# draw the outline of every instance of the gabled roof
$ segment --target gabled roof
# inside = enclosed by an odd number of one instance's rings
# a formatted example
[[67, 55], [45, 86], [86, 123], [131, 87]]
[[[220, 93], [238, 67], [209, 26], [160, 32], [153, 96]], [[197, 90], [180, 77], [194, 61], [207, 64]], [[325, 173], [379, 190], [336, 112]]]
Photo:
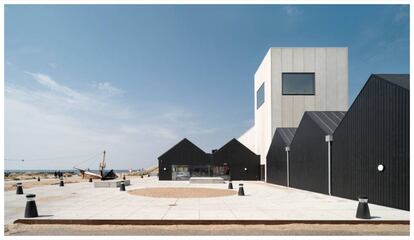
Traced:
[[232, 139], [215, 152], [213, 155], [218, 154], [228, 148], [237, 145], [235, 146], [239, 146], [243, 149], [256, 155], [254, 152], [253, 152], [243, 144], [236, 139], [234, 138]]
[[284, 142], [285, 146], [289, 146], [291, 143], [295, 134], [297, 128], [277, 128], [275, 134], [279, 134]]
[[399, 86], [408, 90], [409, 90], [409, 85], [410, 75], [408, 74], [372, 74], [372, 76], [389, 82]]
[[182, 147], [187, 147], [195, 150], [196, 151], [200, 152], [205, 154], [205, 152], [196, 145], [190, 141], [186, 138], [183, 139], [168, 150], [160, 156], [158, 157], [159, 159], [163, 157], [171, 151], [172, 151], [177, 148]]
[[345, 115], [346, 111], [306, 111], [304, 114], [308, 115], [326, 134], [332, 134], [335, 130]]

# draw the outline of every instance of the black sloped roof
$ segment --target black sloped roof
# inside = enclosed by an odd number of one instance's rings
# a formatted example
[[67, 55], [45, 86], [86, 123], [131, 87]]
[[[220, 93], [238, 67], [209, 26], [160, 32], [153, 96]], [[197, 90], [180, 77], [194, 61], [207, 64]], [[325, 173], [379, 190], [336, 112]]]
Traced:
[[308, 115], [326, 134], [332, 134], [335, 130], [345, 115], [346, 111], [306, 111], [304, 114]]
[[158, 158], [160, 159], [166, 156], [167, 154], [172, 152], [180, 148], [190, 149], [197, 152], [204, 154], [206, 153], [196, 145], [190, 141], [186, 138], [183, 139], [168, 150], [160, 156]]
[[297, 128], [277, 128], [276, 130], [276, 134], [279, 134], [284, 142], [285, 146], [289, 146], [292, 141], [295, 134]]
[[255, 154], [254, 152], [253, 152], [243, 144], [236, 139], [234, 138], [232, 139], [221, 147], [221, 148], [216, 151], [213, 155], [217, 155], [229, 148], [235, 147], [236, 146], [244, 150], [252, 153]]
[[408, 90], [409, 90], [409, 85], [410, 75], [408, 74], [373, 74], [372, 76], [389, 82], [399, 86]]

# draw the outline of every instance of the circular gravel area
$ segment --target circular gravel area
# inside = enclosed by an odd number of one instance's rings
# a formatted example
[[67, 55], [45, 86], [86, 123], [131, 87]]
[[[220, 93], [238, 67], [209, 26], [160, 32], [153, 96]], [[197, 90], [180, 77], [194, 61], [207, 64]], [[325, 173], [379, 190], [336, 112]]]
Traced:
[[238, 192], [231, 190], [224, 189], [204, 188], [181, 188], [167, 187], [165, 188], [149, 188], [139, 189], [128, 191], [130, 194], [149, 197], [166, 198], [201, 198], [218, 197], [234, 195]]

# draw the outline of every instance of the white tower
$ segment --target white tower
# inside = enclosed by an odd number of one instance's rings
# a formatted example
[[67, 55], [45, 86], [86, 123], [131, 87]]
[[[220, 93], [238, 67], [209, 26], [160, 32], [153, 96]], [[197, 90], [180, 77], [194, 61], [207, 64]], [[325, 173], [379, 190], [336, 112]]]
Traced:
[[256, 72], [254, 78], [255, 125], [237, 139], [260, 156], [262, 165], [266, 165], [266, 156], [275, 130], [279, 127], [297, 127], [305, 111], [346, 111], [348, 107], [348, 48], [270, 48]]

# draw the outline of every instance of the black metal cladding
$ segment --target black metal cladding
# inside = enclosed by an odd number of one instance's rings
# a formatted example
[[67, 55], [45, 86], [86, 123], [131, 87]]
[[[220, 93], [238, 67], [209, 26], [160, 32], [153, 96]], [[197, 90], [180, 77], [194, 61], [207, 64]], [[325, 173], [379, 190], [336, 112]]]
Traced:
[[313, 111], [309, 112], [305, 112], [295, 134], [290, 146], [290, 154], [289, 159], [290, 169], [289, 173], [290, 177], [290, 187], [328, 194], [328, 144], [325, 140], [325, 136], [333, 133], [345, 114], [345, 112], [333, 111]]
[[266, 157], [266, 163], [267, 169], [266, 167], [267, 182], [274, 184], [282, 185], [287, 186], [287, 154], [285, 148], [290, 145], [293, 138], [295, 134], [296, 128], [277, 128], [274, 135]]
[[158, 158], [159, 162], [159, 180], [172, 180], [171, 165], [175, 164], [178, 165], [208, 165], [210, 162], [208, 155], [194, 144], [187, 139], [185, 138], [182, 140], [165, 153]]
[[230, 176], [231, 180], [260, 180], [260, 156], [256, 154], [249, 149], [237, 140], [233, 139], [226, 144], [216, 152], [212, 156], [214, 164], [217, 165], [222, 165], [226, 162], [230, 167]]
[[207, 154], [187, 139], [184, 139], [158, 158], [159, 162], [159, 180], [172, 180], [171, 165], [202, 165], [221, 166], [226, 165], [230, 166], [230, 176], [232, 180], [260, 180], [260, 156], [255, 154], [241, 143], [235, 139], [233, 139], [212, 154]]
[[[355, 100], [341, 123], [335, 131], [332, 152], [332, 195], [352, 199], [356, 199], [358, 195], [362, 194], [366, 195], [371, 203], [402, 209], [409, 210], [409, 91], [409, 75], [371, 75], [367, 82]], [[384, 165], [384, 169], [381, 173], [377, 168], [379, 164]]]

